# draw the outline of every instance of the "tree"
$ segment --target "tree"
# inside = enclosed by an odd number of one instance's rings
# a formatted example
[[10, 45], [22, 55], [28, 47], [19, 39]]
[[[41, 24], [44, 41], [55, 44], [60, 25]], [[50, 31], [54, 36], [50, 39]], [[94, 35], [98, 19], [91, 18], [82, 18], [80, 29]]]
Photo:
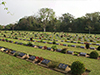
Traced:
[[4, 5], [4, 10], [7, 10], [7, 14], [11, 13], [10, 14], [13, 15], [14, 14], [11, 14], [12, 13], [8, 10], [8, 7], [6, 7], [6, 2], [4, 1], [3, 0], [0, 4], [0, 5]]
[[40, 20], [42, 24], [42, 26], [44, 30], [44, 33], [46, 31], [46, 27], [49, 21], [53, 19], [55, 16], [55, 11], [54, 13], [53, 9], [47, 8], [43, 8], [39, 10], [39, 14]]

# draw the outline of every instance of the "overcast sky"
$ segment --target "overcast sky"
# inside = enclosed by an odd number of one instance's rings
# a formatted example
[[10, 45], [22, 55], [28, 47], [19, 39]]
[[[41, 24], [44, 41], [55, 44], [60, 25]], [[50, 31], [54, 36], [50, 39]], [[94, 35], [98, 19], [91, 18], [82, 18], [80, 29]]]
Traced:
[[[0, 25], [6, 25], [10, 23], [16, 23], [18, 21], [23, 17], [32, 15], [37, 14], [37, 11], [38, 13], [39, 9], [44, 8], [49, 8], [53, 9], [57, 17], [59, 17], [63, 14], [65, 13], [69, 13], [73, 15], [76, 18], [80, 17], [85, 16], [86, 13], [100, 12], [100, 0], [3, 0], [4, 1], [6, 2], [6, 7], [8, 7], [9, 11], [13, 14], [15, 15], [6, 14], [8, 13], [6, 12], [8, 11], [4, 10], [4, 6], [2, 5], [0, 5]], [[0, 0], [1, 2], [2, 0]]]

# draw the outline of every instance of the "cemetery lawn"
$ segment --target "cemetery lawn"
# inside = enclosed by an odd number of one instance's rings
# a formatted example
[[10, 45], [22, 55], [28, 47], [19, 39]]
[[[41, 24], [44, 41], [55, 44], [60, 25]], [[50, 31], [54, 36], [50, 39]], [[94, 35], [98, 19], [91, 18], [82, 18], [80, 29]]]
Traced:
[[[100, 70], [99, 72], [100, 68], [100, 60], [92, 59], [84, 57], [79, 56], [81, 57], [79, 57], [68, 54], [63, 54], [58, 52], [54, 52], [46, 50], [39, 49], [26, 46], [14, 44], [12, 43], [4, 42], [0, 41], [0, 46], [6, 47], [14, 50], [22, 52], [33, 55], [45, 58], [46, 59], [47, 59], [59, 62], [59, 63], [63, 63], [71, 65], [74, 61], [78, 60], [84, 63], [86, 68], [92, 71], [88, 74], [91, 75], [100, 75]], [[6, 75], [6, 72], [10, 73], [8, 74], [16, 73], [16, 72], [16, 70], [18, 70], [17, 72], [18, 73], [20, 73], [20, 75], [23, 75], [21, 74], [25, 75], [24, 73], [26, 73], [26, 74], [27, 75], [27, 73], [33, 73], [37, 75], [41, 74], [42, 75], [52, 75], [50, 74], [56, 75], [56, 74], [60, 75], [60, 73], [52, 71], [52, 72], [49, 70], [36, 65], [35, 66], [37, 67], [34, 67], [34, 64], [29, 63], [31, 62], [26, 62], [25, 60], [19, 59], [12, 56], [11, 58], [11, 56], [0, 52], [0, 60], [1, 58], [0, 62], [1, 64], [2, 62], [2, 66], [0, 63], [0, 69], [2, 67], [3, 69], [2, 70], [4, 71], [0, 72], [1, 73], [5, 73]], [[15, 71], [13, 68], [17, 66], [15, 65], [20, 66], [17, 68], [16, 69]], [[10, 67], [9, 65], [5, 66], [4, 65], [6, 64], [10, 64], [12, 66]], [[21, 67], [21, 69], [19, 70], [17, 69], [20, 69], [18, 68]], [[5, 62], [3, 66], [3, 64], [4, 60]], [[80, 52], [80, 48], [78, 48], [79, 50]], [[8, 69], [10, 71], [7, 71]], [[73, 50], [75, 49], [74, 47]], [[27, 68], [29, 69], [26, 69]], [[42, 70], [44, 71], [41, 71]]]
[[[56, 45], [58, 49], [68, 48], [69, 51], [73, 51], [87, 53], [89, 54], [93, 51], [95, 50], [86, 49], [78, 48], [63, 46], [59, 45]], [[36, 42], [31, 42], [35, 45], [43, 46], [52, 47], [54, 45], [56, 44], [49, 44], [38, 42], [40, 43]], [[12, 39], [8, 38], [6, 39], [10, 40], [23, 43], [26, 44], [30, 41], [19, 40], [17, 39]], [[73, 43], [67, 43], [68, 44], [72, 45], [85, 46], [85, 44], [79, 44], [75, 43], [77, 44]], [[95, 45], [90, 45], [90, 47], [95, 47], [96, 46], [96, 48], [99, 47]], [[99, 54], [100, 57], [100, 51], [96, 50]], [[67, 44], [63, 42], [62, 42], [59, 43]], [[2, 39], [3, 39], [3, 38], [2, 37]]]
[[10, 55], [0, 52], [0, 75], [53, 75], [51, 74], [58, 75], [65, 75], [63, 74], [58, 72], [48, 69], [45, 68], [31, 63], [26, 61], [27, 60], [23, 60]]

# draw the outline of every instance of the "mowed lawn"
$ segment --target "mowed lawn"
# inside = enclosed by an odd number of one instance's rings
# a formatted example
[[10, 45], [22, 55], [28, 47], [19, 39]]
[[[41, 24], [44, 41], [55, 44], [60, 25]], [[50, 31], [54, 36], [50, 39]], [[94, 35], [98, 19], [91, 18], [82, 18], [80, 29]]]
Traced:
[[10, 55], [0, 52], [0, 75], [53, 75], [51, 74], [56, 75], [65, 75], [63, 74], [58, 72], [48, 69], [45, 68], [31, 63], [26, 61], [27, 60], [23, 60]]
[[[60, 63], [63, 63], [71, 65], [74, 61], [78, 60], [84, 63], [86, 68], [90, 70], [92, 71], [88, 74], [90, 75], [100, 75], [100, 70], [99, 72], [100, 68], [100, 60], [92, 59], [84, 57], [79, 57], [68, 54], [64, 54], [56, 52], [54, 52], [46, 50], [38, 49], [26, 46], [14, 44], [12, 43], [4, 42], [0, 41], [0, 46], [8, 47], [9, 48], [17, 51], [24, 52], [28, 54], [34, 55], [45, 58], [51, 60], [56, 61]], [[9, 62], [14, 61], [12, 60], [16, 57], [11, 57], [9, 60]], [[18, 62], [22, 61], [21, 60], [21, 59], [18, 59], [19, 60], [21, 61], [16, 62], [16, 64], [19, 64]], [[49, 75], [50, 74], [49, 71], [45, 72], [49, 74], [46, 75]], [[41, 75], [45, 75], [45, 73], [44, 71], [46, 71], [46, 70], [42, 71], [44, 72], [44, 74]], [[50, 73], [54, 75], [55, 75], [58, 73], [53, 74], [55, 73]], [[25, 65], [26, 62], [21, 63], [23, 64], [24, 63]], [[8, 57], [3, 56], [3, 57], [8, 58]], [[15, 64], [15, 63], [11, 62], [13, 63], [11, 64]], [[9, 55], [8, 55], [9, 57], [11, 56]], [[15, 59], [16, 60], [17, 60], [17, 58]], [[6, 53], [5, 55], [7, 55]], [[23, 61], [24, 61], [23, 59], [22, 62]], [[31, 64], [30, 62], [29, 64]]]

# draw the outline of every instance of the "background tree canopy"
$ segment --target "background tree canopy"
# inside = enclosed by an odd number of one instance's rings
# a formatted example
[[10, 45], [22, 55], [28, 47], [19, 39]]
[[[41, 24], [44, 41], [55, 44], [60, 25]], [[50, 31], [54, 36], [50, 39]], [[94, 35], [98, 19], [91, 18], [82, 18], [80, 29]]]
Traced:
[[[54, 13], [53, 9], [47, 8], [42, 8], [38, 11], [38, 15], [29, 16], [21, 18], [17, 23], [13, 24], [9, 24], [5, 26], [5, 27], [4, 29], [1, 25], [0, 28], [0, 29], [13, 30], [11, 29], [16, 30], [27, 30], [31, 31], [29, 30], [36, 31], [47, 31], [54, 32], [52, 31], [61, 32], [67, 32], [82, 33], [100, 33], [100, 12], [88, 13], [84, 14], [86, 15], [75, 19], [73, 15], [69, 13], [67, 13], [61, 14], [63, 15], [59, 17], [59, 18], [55, 16], [55, 11]], [[4, 5], [5, 5], [5, 3], [1, 3]]]

